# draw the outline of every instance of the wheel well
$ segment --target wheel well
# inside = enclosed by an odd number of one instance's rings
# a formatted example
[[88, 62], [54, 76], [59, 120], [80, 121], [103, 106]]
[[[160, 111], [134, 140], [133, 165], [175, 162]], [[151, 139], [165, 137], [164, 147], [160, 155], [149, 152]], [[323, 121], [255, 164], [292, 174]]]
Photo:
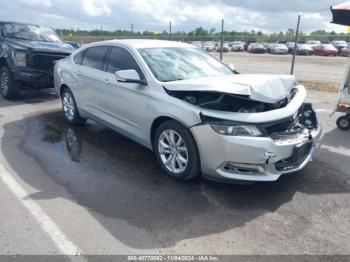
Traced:
[[2, 57], [1, 59], [0, 57], [0, 68], [4, 66], [7, 66], [7, 63], [6, 59]]
[[60, 96], [62, 96], [62, 93], [65, 88], [69, 88], [67, 85], [63, 84], [62, 86], [61, 84], [60, 91]]
[[161, 125], [167, 121], [171, 120], [175, 120], [174, 119], [169, 117], [163, 116], [156, 118], [153, 122], [151, 128], [151, 134], [150, 132], [152, 147], [153, 149], [154, 142], [154, 138], [156, 131], [160, 125]]

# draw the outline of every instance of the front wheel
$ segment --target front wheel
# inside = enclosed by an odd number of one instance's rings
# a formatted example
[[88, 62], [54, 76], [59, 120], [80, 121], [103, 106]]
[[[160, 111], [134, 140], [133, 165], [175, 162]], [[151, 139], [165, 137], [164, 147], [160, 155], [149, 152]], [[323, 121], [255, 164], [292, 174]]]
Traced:
[[199, 155], [196, 143], [191, 133], [187, 128], [175, 121], [169, 120], [158, 127], [154, 139], [154, 150], [158, 161], [163, 170], [170, 176], [178, 180], [183, 181], [188, 180], [197, 176], [200, 174], [200, 164]]
[[83, 124], [85, 121], [85, 119], [81, 117], [78, 111], [74, 97], [70, 89], [69, 88], [65, 88], [62, 93], [62, 105], [64, 113], [65, 118], [69, 123], [76, 124], [76, 125]]
[[337, 124], [338, 128], [344, 131], [349, 130], [350, 128], [350, 117], [348, 116], [342, 116], [337, 119]]
[[13, 78], [13, 76], [7, 67], [2, 67], [0, 70], [0, 92], [1, 94], [4, 98], [9, 100], [18, 98], [20, 91], [21, 87], [21, 83]]

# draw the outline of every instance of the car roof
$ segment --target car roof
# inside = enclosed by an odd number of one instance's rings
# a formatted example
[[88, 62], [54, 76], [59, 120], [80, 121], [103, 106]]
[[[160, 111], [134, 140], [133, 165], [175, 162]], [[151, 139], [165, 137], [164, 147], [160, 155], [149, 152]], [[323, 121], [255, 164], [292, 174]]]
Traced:
[[29, 23], [18, 22], [8, 21], [0, 21], [0, 26], [5, 24], [9, 24], [24, 25], [39, 26], [40, 26], [40, 25]]
[[142, 48], [152, 48], [171, 47], [189, 47], [194, 48], [193, 45], [192, 45], [185, 43], [173, 41], [161, 40], [141, 39], [127, 39], [119, 40], [115, 39], [117, 40], [111, 40], [93, 43], [89, 46], [108, 44], [109, 45], [117, 45], [125, 47], [133, 48], [137, 49]]

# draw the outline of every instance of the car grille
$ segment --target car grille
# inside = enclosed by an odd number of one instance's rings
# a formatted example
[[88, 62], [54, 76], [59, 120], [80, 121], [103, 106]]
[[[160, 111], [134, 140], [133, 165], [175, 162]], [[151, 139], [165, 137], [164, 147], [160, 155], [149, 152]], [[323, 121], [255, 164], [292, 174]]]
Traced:
[[59, 60], [68, 56], [70, 54], [58, 54], [60, 55], [53, 54], [49, 54], [42, 53], [38, 54], [33, 54], [31, 57], [30, 61], [30, 65], [34, 68], [38, 70], [40, 70], [50, 73], [54, 72], [53, 71], [53, 62], [57, 60]]
[[281, 132], [285, 132], [290, 129], [297, 120], [292, 117], [289, 118], [280, 122], [274, 123], [270, 125], [265, 126], [265, 131], [266, 129], [267, 134], [272, 135], [270, 134]]

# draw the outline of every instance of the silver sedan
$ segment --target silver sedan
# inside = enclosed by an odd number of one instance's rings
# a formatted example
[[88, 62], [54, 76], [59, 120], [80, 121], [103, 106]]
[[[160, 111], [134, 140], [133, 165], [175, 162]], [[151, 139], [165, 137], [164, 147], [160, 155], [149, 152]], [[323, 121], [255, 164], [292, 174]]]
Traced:
[[238, 74], [231, 65], [227, 65], [200, 49], [188, 44], [167, 41], [147, 40], [113, 40], [86, 45], [67, 58], [59, 61], [54, 67], [54, 77], [55, 87], [62, 100], [64, 115], [67, 121], [73, 124], [82, 124], [87, 118], [96, 121], [138, 142], [154, 151], [161, 167], [169, 175], [180, 180], [186, 180], [201, 174], [210, 179], [222, 181], [242, 180], [257, 181], [275, 181], [283, 174], [302, 169], [310, 160], [321, 132], [321, 128], [311, 104], [303, 103], [307, 93], [303, 86], [297, 85], [294, 77], [286, 75], [250, 75]]

